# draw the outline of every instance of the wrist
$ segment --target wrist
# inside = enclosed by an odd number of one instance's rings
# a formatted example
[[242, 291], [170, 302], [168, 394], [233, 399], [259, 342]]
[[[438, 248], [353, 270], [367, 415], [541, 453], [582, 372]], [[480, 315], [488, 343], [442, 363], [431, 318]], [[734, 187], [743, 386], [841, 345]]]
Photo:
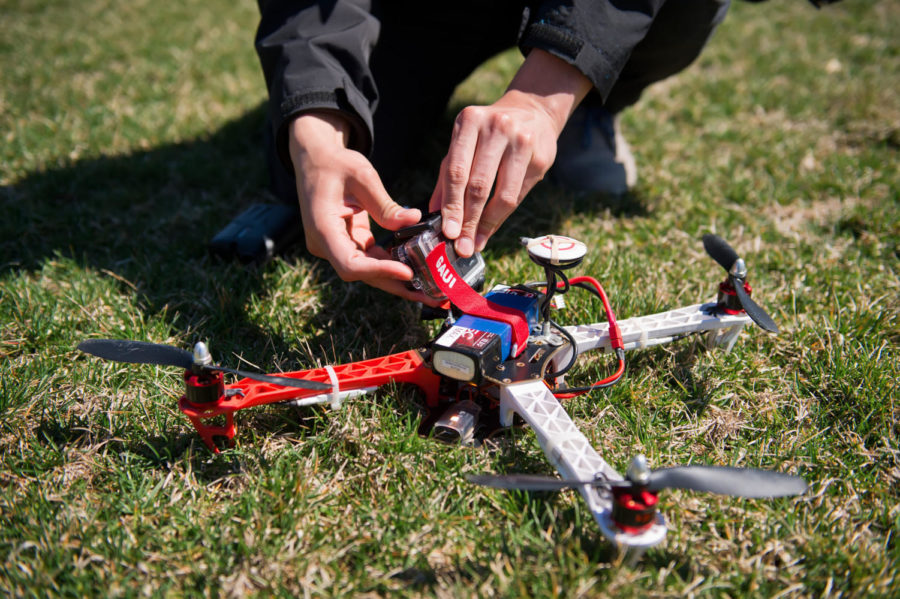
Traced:
[[298, 157], [323, 152], [346, 148], [348, 143], [352, 128], [348, 119], [337, 112], [331, 111], [312, 111], [301, 114], [291, 122], [288, 132], [289, 149], [292, 160], [296, 162]]
[[533, 49], [516, 74], [503, 96], [498, 102], [507, 103], [525, 104], [540, 110], [548, 116], [558, 135], [574, 110], [592, 88], [590, 80], [575, 67], [559, 58], [539, 49]]

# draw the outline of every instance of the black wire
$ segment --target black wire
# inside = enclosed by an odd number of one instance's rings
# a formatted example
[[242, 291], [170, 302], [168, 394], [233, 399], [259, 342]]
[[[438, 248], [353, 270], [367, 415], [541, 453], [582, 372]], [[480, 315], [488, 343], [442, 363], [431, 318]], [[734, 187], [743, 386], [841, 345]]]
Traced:
[[[548, 318], [548, 322], [568, 339], [572, 347], [572, 356], [568, 364], [560, 370], [546, 376], [550, 378], [556, 378], [565, 374], [573, 367], [578, 357], [575, 339], [569, 332], [554, 321]], [[556, 271], [565, 284], [564, 290], [560, 290], [561, 295], [567, 292], [573, 287], [577, 287], [586, 290], [602, 301], [602, 295], [594, 286], [584, 282], [570, 283], [567, 277], [560, 271]], [[622, 374], [614, 380], [604, 384], [560, 389], [556, 393], [583, 393], [598, 389], [608, 388], [620, 382], [624, 377], [624, 367]], [[541, 288], [549, 286], [547, 281], [532, 281], [524, 284], [525, 287], [534, 288]], [[624, 351], [619, 358], [624, 366]], [[547, 303], [553, 294], [548, 292]]]
[[557, 290], [557, 293], [564, 294], [570, 291], [571, 287], [568, 277], [562, 271], [558, 271], [556, 274], [559, 276], [564, 284], [564, 288], [561, 290]]
[[[537, 281], [525, 283], [524, 286], [532, 288], [548, 287], [544, 304], [542, 304], [542, 314], [545, 306], [549, 312], [549, 301], [557, 291], [561, 294], [567, 293], [573, 286], [586, 290], [602, 301], [603, 297], [595, 287], [585, 282], [571, 283], [562, 271], [552, 271], [545, 266], [548, 281]], [[578, 357], [575, 339], [568, 331], [550, 318], [545, 319], [568, 339], [572, 347], [572, 356], [568, 364], [557, 372], [547, 375], [548, 378], [556, 378], [565, 374], [573, 367]], [[575, 387], [557, 390], [560, 393], [583, 393], [598, 389], [608, 388], [620, 382], [624, 377], [624, 368], [621, 375], [609, 383], [580, 387]], [[565, 286], [562, 290], [556, 290], [555, 277], [550, 275], [559, 275]], [[623, 351], [618, 357], [624, 366], [625, 361]]]
[[547, 281], [545, 284], [546, 288], [545, 296], [540, 309], [542, 318], [545, 322], [550, 320], [550, 304], [556, 292], [556, 272], [549, 267], [545, 267], [545, 274]]
[[577, 283], [573, 283], [572, 285], [588, 291], [592, 294], [598, 298], [602, 300], [602, 296], [601, 295], [594, 286], [584, 282], [579, 282]]
[[[564, 277], [567, 285], [565, 289], [559, 292], [561, 293], [565, 293], [569, 291], [571, 287], [577, 287], [586, 290], [596, 297], [602, 300], [601, 294], [591, 285], [585, 282], [569, 283], [568, 278], [561, 273], [557, 273]], [[533, 288], [542, 288], [547, 286], [546, 281], [533, 281], [522, 284], [526, 287]]]
[[575, 394], [588, 392], [597, 389], [602, 389], [610, 387], [620, 382], [624, 378], [625, 370], [625, 354], [624, 350], [620, 349], [615, 352], [622, 365], [622, 373], [615, 379], [603, 384], [597, 384], [581, 387], [573, 387], [559, 390], [553, 393], [573, 393]]
[[624, 368], [623, 370], [623, 374], [614, 380], [604, 384], [600, 384], [581, 387], [573, 387], [559, 390], [555, 393], [575, 393], [575, 394], [588, 392], [594, 390], [608, 388], [620, 382], [624, 377]]
[[572, 349], [572, 355], [568, 364], [557, 372], [547, 375], [550, 378], [556, 378], [565, 374], [573, 367], [578, 357], [577, 343], [572, 335], [568, 331], [552, 320], [548, 319], [551, 325], [564, 335], [568, 340]]

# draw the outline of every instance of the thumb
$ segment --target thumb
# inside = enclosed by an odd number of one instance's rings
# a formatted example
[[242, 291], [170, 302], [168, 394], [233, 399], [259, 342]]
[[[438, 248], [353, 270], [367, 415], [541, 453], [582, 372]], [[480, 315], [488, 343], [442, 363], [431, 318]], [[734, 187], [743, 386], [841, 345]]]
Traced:
[[353, 194], [364, 210], [381, 226], [389, 230], [395, 230], [415, 224], [421, 219], [421, 212], [417, 209], [410, 209], [402, 207], [390, 198], [374, 168], [370, 168], [366, 173], [354, 180]]

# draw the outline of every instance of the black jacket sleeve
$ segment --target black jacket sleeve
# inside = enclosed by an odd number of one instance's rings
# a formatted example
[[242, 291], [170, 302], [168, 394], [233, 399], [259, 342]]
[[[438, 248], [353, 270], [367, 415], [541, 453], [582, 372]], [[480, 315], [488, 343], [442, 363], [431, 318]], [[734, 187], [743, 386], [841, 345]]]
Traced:
[[[365, 154], [371, 151], [373, 135], [372, 115], [377, 104], [378, 94], [369, 61], [381, 30], [381, 24], [373, 12], [373, 0], [259, 0], [261, 19], [256, 38], [256, 47], [267, 82], [271, 117], [278, 153], [284, 163], [290, 165], [287, 149], [287, 124], [299, 113], [310, 110], [337, 110], [348, 118], [354, 127], [349, 146]], [[635, 46], [643, 39], [665, 0], [503, 0], [511, 11], [529, 9], [519, 37], [519, 44], [523, 51], [540, 48], [572, 64], [588, 77], [605, 101]], [[458, 10], [469, 10], [473, 21], [479, 18], [476, 10], [460, 6]]]
[[519, 43], [525, 53], [532, 48], [542, 49], [572, 64], [588, 77], [600, 95], [605, 101], [635, 46], [644, 38], [665, 0], [556, 0], [541, 2], [531, 11]]
[[296, 114], [313, 109], [341, 111], [353, 124], [350, 147], [368, 154], [372, 141], [372, 114], [377, 98], [377, 91], [369, 66], [369, 58], [379, 34], [380, 24], [371, 13], [371, 1], [358, 0], [286, 2], [259, 0], [261, 19], [256, 38], [256, 47], [268, 87], [269, 107], [278, 153], [285, 164], [290, 165], [287, 149], [287, 126]]

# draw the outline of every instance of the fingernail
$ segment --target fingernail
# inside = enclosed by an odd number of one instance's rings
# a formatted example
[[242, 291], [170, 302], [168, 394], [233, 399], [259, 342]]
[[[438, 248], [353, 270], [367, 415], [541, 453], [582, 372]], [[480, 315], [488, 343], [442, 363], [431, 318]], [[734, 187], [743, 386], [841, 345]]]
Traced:
[[477, 233], [475, 240], [475, 247], [476, 251], [481, 251], [485, 248], [488, 238], [488, 236], [482, 233]]
[[456, 240], [456, 249], [458, 254], [462, 257], [466, 258], [471, 256], [474, 251], [474, 247], [471, 238], [467, 237], [462, 237]]
[[443, 230], [445, 235], [446, 236], [451, 239], [454, 239], [458, 237], [461, 231], [461, 225], [459, 221], [453, 218], [449, 218], [444, 220]]

